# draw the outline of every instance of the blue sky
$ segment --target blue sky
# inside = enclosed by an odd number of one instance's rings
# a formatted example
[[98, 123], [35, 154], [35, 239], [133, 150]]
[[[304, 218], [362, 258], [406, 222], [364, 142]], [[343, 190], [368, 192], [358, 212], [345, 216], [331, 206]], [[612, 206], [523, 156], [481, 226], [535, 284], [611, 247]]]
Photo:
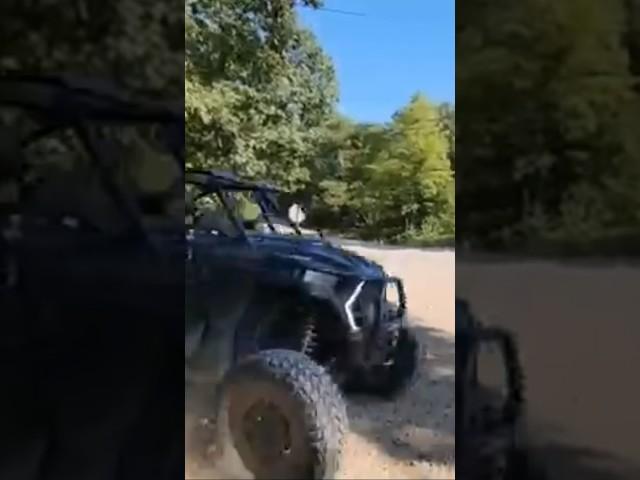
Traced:
[[358, 121], [383, 122], [389, 120], [392, 114], [407, 103], [411, 96], [419, 90], [434, 102], [455, 101], [455, 0], [325, 0], [324, 8], [363, 13], [362, 17], [304, 8], [300, 11], [302, 23], [313, 31], [325, 51], [334, 60], [340, 89], [339, 111]]

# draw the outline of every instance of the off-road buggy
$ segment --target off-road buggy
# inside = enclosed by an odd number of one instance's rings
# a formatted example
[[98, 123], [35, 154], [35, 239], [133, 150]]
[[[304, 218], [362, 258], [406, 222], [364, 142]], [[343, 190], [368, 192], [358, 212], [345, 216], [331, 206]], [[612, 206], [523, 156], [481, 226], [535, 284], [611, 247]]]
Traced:
[[190, 220], [188, 244], [188, 306], [194, 308], [194, 319], [200, 318], [213, 308], [214, 316], [196, 332], [202, 342], [219, 340], [223, 334], [219, 328], [228, 330], [231, 362], [260, 351], [275, 348], [301, 352], [329, 370], [337, 384], [348, 390], [368, 392], [392, 397], [405, 388], [416, 373], [418, 346], [406, 323], [406, 300], [402, 280], [387, 275], [380, 265], [332, 244], [319, 234], [303, 234], [296, 223], [289, 221], [289, 234], [284, 233], [283, 209], [278, 203], [278, 196], [286, 193], [270, 185], [242, 180], [227, 173], [200, 171], [186, 171], [187, 213]]
[[[456, 331], [456, 449], [459, 453], [457, 465], [458, 478], [466, 480], [525, 480], [527, 467], [522, 442], [522, 424], [524, 380], [516, 343], [511, 333], [501, 328], [485, 326], [476, 319], [468, 303], [461, 299], [455, 299]], [[487, 347], [494, 347], [500, 354], [504, 370], [505, 387], [502, 393], [488, 387], [481, 379], [479, 364], [480, 353]]]
[[[151, 102], [133, 100], [109, 87], [72, 79], [16, 76], [0, 78], [0, 103], [3, 123], [1, 147], [0, 204], [0, 301], [3, 329], [0, 339], [0, 364], [30, 365], [37, 358], [49, 359], [47, 365], [35, 364], [33, 371], [43, 383], [57, 382], [75, 389], [66, 409], [93, 402], [92, 408], [108, 408], [102, 431], [111, 431], [117, 449], [122, 447], [118, 441], [138, 443], [140, 455], [127, 461], [147, 465], [146, 456], [162, 455], [156, 466], [137, 476], [166, 477], [167, 456], [175, 455], [173, 465], [182, 465], [182, 452], [160, 450], [161, 439], [150, 443], [148, 435], [128, 436], [110, 401], [115, 392], [103, 391], [100, 407], [88, 391], [86, 403], [78, 389], [91, 378], [123, 374], [154, 385], [158, 393], [171, 386], [176, 379], [158, 377], [156, 372], [169, 372], [176, 359], [170, 353], [181, 333], [181, 316], [186, 318], [185, 352], [190, 368], [207, 354], [212, 342], [191, 345], [193, 317], [184, 310], [185, 262], [188, 282], [221, 264], [207, 259], [223, 258], [224, 245], [198, 243], [200, 238], [186, 242], [184, 224], [184, 112]], [[216, 343], [220, 350], [205, 367], [216, 374], [194, 388], [209, 393], [207, 411], [216, 410], [216, 443], [239, 454], [243, 468], [257, 478], [332, 478], [336, 470], [347, 420], [341, 396], [327, 372], [302, 353], [280, 349], [257, 352], [232, 365], [224, 362], [225, 345]], [[223, 288], [234, 279], [232, 268], [223, 276], [204, 277], [198, 289], [188, 288], [187, 297], [198, 291], [221, 331], [232, 331], [229, 315], [239, 303]], [[125, 164], [143, 155], [150, 157], [152, 168], [143, 175], [157, 176], [159, 170], [173, 171], [152, 188], [143, 187]], [[160, 438], [173, 434], [181, 446], [183, 437], [174, 430], [161, 430], [171, 419], [155, 424], [137, 419], [139, 430], [156, 431]], [[148, 409], [156, 412], [171, 411], [178, 399], [165, 395], [148, 400]], [[82, 367], [77, 364], [105, 354], [113, 356]], [[127, 147], [143, 135], [145, 148], [137, 149]], [[94, 456], [100, 452], [88, 439], [84, 448]], [[145, 365], [152, 358], [172, 365]], [[185, 391], [191, 391], [191, 384], [185, 376]], [[14, 432], [3, 422], [3, 434]], [[109, 366], [97, 372], [97, 364]], [[109, 468], [125, 468], [117, 462]], [[87, 472], [80, 478], [95, 478]], [[145, 391], [142, 384], [132, 390]], [[176, 429], [183, 423], [175, 418]], [[173, 472], [176, 479], [184, 472]]]
[[[185, 306], [178, 292], [183, 288], [184, 236], [181, 221], [153, 227], [155, 220], [170, 217], [157, 209], [159, 199], [125, 187], [131, 178], [123, 173], [124, 142], [135, 128], [145, 129], [180, 172], [184, 139], [183, 112], [164, 105], [132, 100], [111, 87], [83, 79], [21, 75], [0, 76], [0, 353], [2, 448], [0, 475], [7, 478], [105, 478], [98, 475], [120, 468], [124, 479], [136, 472], [158, 478], [179, 477], [183, 462], [179, 451], [181, 418], [154, 421], [160, 413], [180, 408], [181, 396], [165, 394], [171, 390], [170, 365], [183, 359], [170, 353], [181, 333], [180, 319]], [[178, 189], [179, 204], [183, 206], [180, 174], [168, 189]], [[153, 467], [148, 464], [149, 455], [161, 456]], [[135, 418], [127, 414], [128, 409], [138, 410]], [[149, 399], [160, 391], [166, 392], [161, 398]], [[147, 441], [154, 434], [158, 442]]]

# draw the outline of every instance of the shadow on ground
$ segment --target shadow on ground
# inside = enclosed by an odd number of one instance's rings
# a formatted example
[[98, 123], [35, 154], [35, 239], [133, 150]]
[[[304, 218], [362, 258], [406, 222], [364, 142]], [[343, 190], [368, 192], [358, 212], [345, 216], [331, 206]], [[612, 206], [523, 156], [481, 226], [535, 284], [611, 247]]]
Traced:
[[[484, 480], [476, 473], [480, 470], [474, 466], [475, 452], [490, 450], [496, 452], [500, 451], [488, 445], [510, 445], [507, 432], [515, 431], [516, 467], [504, 480], [562, 480], [569, 479], [592, 480], [633, 480], [640, 479], [640, 465], [609, 452], [563, 441], [565, 432], [559, 427], [547, 424], [542, 420], [527, 413], [526, 365], [524, 365], [525, 374], [524, 409], [522, 419], [513, 430], [499, 430], [496, 436], [468, 437], [470, 448], [465, 451], [463, 433], [458, 433], [457, 444], [458, 448], [457, 465], [458, 480]], [[476, 394], [476, 398], [480, 405], [500, 405], [504, 398], [497, 389], [481, 384]], [[480, 378], [482, 384], [483, 379], [481, 373]], [[505, 453], [509, 450], [503, 449]]]
[[450, 334], [420, 325], [421, 319], [412, 319], [411, 324], [421, 346], [421, 358], [417, 380], [412, 387], [395, 400], [386, 402], [378, 399], [364, 396], [353, 396], [348, 399], [349, 414], [352, 431], [375, 444], [390, 456], [408, 463], [423, 462], [452, 465], [455, 461], [455, 339]]
[[[434, 464], [455, 464], [455, 339], [443, 332], [422, 326], [414, 318], [414, 329], [423, 349], [419, 376], [412, 388], [394, 402], [385, 402], [371, 397], [349, 397], [349, 413], [352, 431], [370, 441], [391, 457], [408, 463], [425, 461]], [[563, 444], [560, 440], [562, 432], [546, 424], [543, 420], [527, 416], [525, 395], [525, 421], [520, 444], [526, 460], [524, 469], [508, 480], [562, 480], [575, 478], [582, 480], [640, 480], [640, 465], [607, 452], [579, 445]], [[473, 476], [458, 476], [459, 480], [476, 480]], [[458, 463], [464, 460], [458, 457]]]
[[550, 444], [544, 447], [530, 448], [527, 452], [530, 468], [525, 475], [516, 477], [509, 480], [560, 480], [569, 479], [592, 480], [635, 480], [640, 478], [640, 468], [610, 454], [583, 447]]
[[640, 479], [640, 463], [634, 460], [620, 456], [613, 452], [563, 440], [565, 433], [561, 427], [549, 424], [543, 420], [529, 414], [525, 411], [523, 427], [520, 433], [519, 449], [525, 462], [523, 469], [507, 480], [562, 480], [569, 479], [592, 480], [635, 480]]
[[540, 259], [511, 256], [469, 254], [459, 253], [456, 259], [456, 293], [469, 301], [482, 322], [512, 330], [518, 340], [525, 375], [527, 408], [528, 455], [532, 463], [544, 468], [544, 472], [519, 477], [534, 480], [578, 479], [591, 480], [628, 480], [640, 478], [640, 452], [637, 434], [640, 424], [639, 403], [640, 391], [629, 367], [638, 364], [640, 353], [637, 346], [640, 330], [637, 318], [637, 287], [640, 277], [637, 261], [614, 259]]

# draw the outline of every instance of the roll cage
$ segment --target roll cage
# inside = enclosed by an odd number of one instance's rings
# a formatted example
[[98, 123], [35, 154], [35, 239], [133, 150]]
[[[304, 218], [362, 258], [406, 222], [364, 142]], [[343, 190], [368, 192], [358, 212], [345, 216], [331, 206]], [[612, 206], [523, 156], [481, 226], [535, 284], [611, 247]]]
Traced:
[[[187, 185], [192, 185], [199, 189], [199, 193], [191, 200], [196, 201], [203, 196], [215, 195], [223, 206], [227, 215], [242, 236], [246, 236], [246, 228], [233, 212], [232, 201], [229, 194], [235, 192], [245, 192], [250, 194], [253, 201], [257, 204], [264, 219], [271, 232], [277, 233], [272, 218], [279, 210], [276, 195], [285, 191], [265, 182], [254, 182], [239, 178], [228, 172], [188, 169], [185, 173], [185, 181]], [[299, 235], [303, 235], [298, 226], [287, 218], [287, 224]]]
[[15, 163], [2, 180], [14, 181], [18, 187], [18, 196], [22, 197], [24, 190], [24, 174], [28, 167], [24, 165], [19, 152], [40, 139], [57, 131], [71, 129], [76, 133], [99, 175], [102, 185], [133, 230], [145, 236], [141, 212], [132, 197], [114, 181], [110, 159], [103, 148], [104, 142], [90, 126], [108, 126], [127, 125], [131, 126], [156, 125], [162, 127], [161, 140], [178, 164], [180, 172], [184, 171], [184, 116], [182, 110], [165, 102], [135, 99], [111, 85], [96, 80], [64, 76], [50, 76], [7, 74], [0, 77], [0, 108], [10, 108], [27, 113], [38, 120], [39, 128], [16, 140], [20, 149], [8, 163]]

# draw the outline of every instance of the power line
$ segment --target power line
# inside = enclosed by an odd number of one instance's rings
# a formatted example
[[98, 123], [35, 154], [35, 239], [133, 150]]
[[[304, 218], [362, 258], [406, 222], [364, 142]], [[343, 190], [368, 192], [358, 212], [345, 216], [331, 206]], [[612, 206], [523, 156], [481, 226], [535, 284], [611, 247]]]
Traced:
[[[364, 13], [337, 9], [322, 7], [312, 8], [315, 10], [324, 11], [330, 13], [335, 13], [339, 14], [353, 16], [363, 17], [367, 16]], [[310, 8], [312, 7], [307, 7]]]

